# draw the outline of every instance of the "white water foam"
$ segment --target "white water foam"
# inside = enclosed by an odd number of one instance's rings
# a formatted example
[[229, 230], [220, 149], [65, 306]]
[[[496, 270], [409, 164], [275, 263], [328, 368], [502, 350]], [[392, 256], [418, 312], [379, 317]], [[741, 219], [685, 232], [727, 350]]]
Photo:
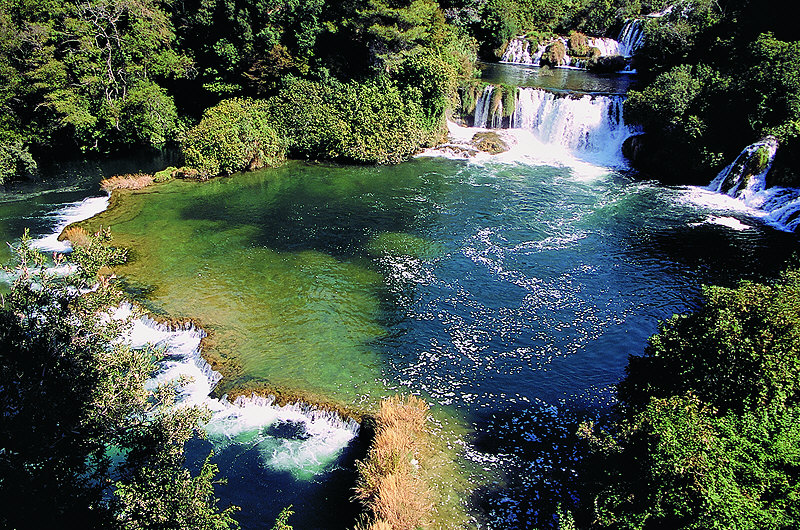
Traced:
[[204, 405], [211, 411], [212, 417], [204, 427], [210, 439], [219, 450], [239, 444], [257, 448], [265, 465], [272, 469], [291, 472], [296, 478], [307, 479], [327, 471], [344, 449], [359, 433], [360, 426], [356, 421], [343, 418], [335, 413], [296, 403], [278, 406], [273, 396], [266, 398], [254, 395], [248, 398], [240, 397], [232, 403], [225, 397], [219, 400], [209, 396], [221, 377], [202, 357], [200, 345], [205, 333], [193, 325], [184, 325], [173, 329], [146, 316], [136, 317], [131, 304], [123, 304], [113, 314], [114, 319], [131, 319], [132, 325], [121, 339], [135, 349], [149, 345], [164, 348], [165, 356], [158, 374], [147, 384], [150, 388], [181, 377], [189, 379], [180, 387], [180, 403], [188, 405]]
[[712, 224], [727, 227], [734, 230], [739, 231], [749, 230], [754, 228], [750, 225], [745, 224], [735, 217], [710, 215], [702, 222], [690, 223], [690, 226], [701, 226], [707, 224]]
[[107, 209], [109, 202], [109, 196], [87, 198], [81, 201], [68, 204], [48, 216], [53, 219], [55, 226], [52, 232], [37, 239], [32, 242], [32, 247], [43, 251], [62, 252], [69, 252], [71, 247], [68, 241], [59, 241], [58, 238], [64, 228], [73, 223], [88, 219], [102, 212]]
[[734, 161], [720, 172], [706, 188], [717, 196], [717, 201], [724, 201], [727, 208], [735, 208], [745, 210], [752, 215], [760, 218], [765, 222], [783, 231], [794, 232], [800, 225], [800, 189], [777, 186], [768, 187], [767, 178], [779, 146], [777, 139], [769, 136], [744, 148]]
[[[493, 162], [509, 164], [517, 163], [536, 166], [552, 166], [569, 168], [575, 177], [583, 179], [594, 179], [609, 174], [609, 168], [624, 167], [624, 162], [621, 158], [600, 156], [593, 157], [584, 153], [576, 153], [565, 145], [545, 143], [538, 139], [531, 131], [522, 129], [498, 129], [494, 130], [475, 127], [465, 127], [452, 122], [448, 122], [449, 137], [447, 142], [421, 152], [418, 156], [431, 157], [440, 157], [457, 160], [463, 160], [478, 164], [484, 164]], [[508, 151], [494, 155], [479, 150], [470, 142], [476, 133], [488, 131], [495, 132], [511, 147]]]

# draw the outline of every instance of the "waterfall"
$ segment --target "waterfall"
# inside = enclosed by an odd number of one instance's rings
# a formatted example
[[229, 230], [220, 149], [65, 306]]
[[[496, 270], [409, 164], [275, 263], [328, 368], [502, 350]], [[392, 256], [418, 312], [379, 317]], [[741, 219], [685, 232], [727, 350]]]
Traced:
[[[190, 324], [171, 326], [159, 323], [146, 316], [138, 317], [132, 305], [124, 302], [108, 316], [114, 320], [129, 321], [131, 325], [118, 340], [134, 348], [142, 348], [150, 345], [163, 348], [164, 356], [158, 372], [146, 385], [150, 390], [169, 381], [180, 380], [178, 404], [183, 405], [200, 405], [208, 408], [212, 416], [203, 426], [217, 452], [234, 445], [243, 444], [258, 452], [260, 458], [265, 465], [278, 471], [291, 473], [297, 477], [307, 479], [329, 470], [346, 446], [359, 434], [360, 426], [356, 421], [303, 403], [277, 404], [274, 397], [240, 396], [232, 403], [225, 397], [217, 399], [209, 395], [222, 377], [201, 356], [201, 342], [206, 332]], [[292, 426], [301, 436], [282, 437], [279, 433], [281, 424]]]
[[640, 19], [628, 19], [623, 26], [617, 39], [619, 43], [618, 54], [627, 57], [631, 57], [634, 53], [643, 43], [645, 38], [643, 21]]
[[478, 99], [473, 123], [475, 127], [487, 128], [501, 128], [506, 127], [530, 131], [542, 143], [561, 147], [576, 152], [599, 154], [614, 164], [619, 163], [622, 143], [635, 131], [624, 123], [622, 108], [624, 96], [612, 95], [562, 95], [531, 87], [516, 87], [515, 107], [510, 118], [504, 120], [502, 106], [492, 110], [492, 103], [495, 87], [490, 85], [485, 88]]
[[770, 136], [746, 147], [731, 164], [722, 170], [708, 186], [709, 190], [745, 200], [764, 190], [766, 186], [766, 176], [770, 169], [779, 144], [775, 137]]
[[59, 241], [58, 238], [63, 230], [70, 224], [88, 219], [102, 212], [108, 207], [109, 201], [109, 196], [87, 198], [82, 201], [66, 204], [60, 209], [47, 216], [53, 220], [55, 226], [51, 232], [33, 241], [31, 247], [44, 251], [49, 251], [65, 253], [70, 251], [72, 247], [68, 241]]
[[712, 181], [706, 189], [733, 197], [746, 206], [763, 212], [766, 221], [784, 230], [795, 231], [800, 225], [800, 189], [776, 186], [767, 187], [766, 179], [771, 167], [779, 145], [775, 137], [770, 136], [746, 147], [731, 164], [725, 167]]
[[493, 93], [495, 88], [492, 84], [484, 88], [484, 92], [477, 98], [473, 124], [474, 127], [486, 128], [489, 122], [491, 102]]
[[611, 154], [616, 158], [621, 151], [622, 142], [634, 132], [624, 122], [621, 108], [625, 97], [617, 96], [584, 95], [580, 97], [558, 95], [542, 90], [531, 88], [520, 88], [517, 97], [517, 104], [511, 120], [511, 127], [531, 130], [539, 140], [545, 143], [556, 144], [574, 151], [578, 151]]
[[587, 39], [589, 47], [599, 48], [601, 56], [608, 56], [623, 55], [621, 52], [621, 44], [619, 41], [609, 38], [590, 37]]
[[[554, 40], [543, 44], [539, 43], [534, 51], [532, 42], [521, 35], [510, 40], [500, 61], [502, 63], [520, 64], [540, 67], [541, 59], [548, 46], [557, 40], [561, 41], [567, 50], [569, 48], [567, 39], [559, 36]], [[587, 46], [598, 48], [601, 56], [608, 56], [623, 55], [623, 44], [614, 39], [601, 37], [587, 37]], [[569, 66], [577, 68], [585, 68], [587, 60], [566, 55], [558, 66]]]
[[531, 52], [531, 42], [523, 37], [517, 37], [510, 40], [506, 49], [500, 62], [507, 63], [521, 64], [539, 66], [541, 57], [546, 49], [546, 45], [539, 44], [533, 55]]

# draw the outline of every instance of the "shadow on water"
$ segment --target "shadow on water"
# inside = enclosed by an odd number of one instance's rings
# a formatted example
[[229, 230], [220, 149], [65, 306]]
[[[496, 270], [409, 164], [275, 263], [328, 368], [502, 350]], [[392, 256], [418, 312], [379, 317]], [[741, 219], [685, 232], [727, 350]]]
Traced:
[[[290, 472], [272, 469], [265, 465], [264, 458], [256, 444], [236, 443], [215, 451], [211, 461], [219, 466], [220, 476], [226, 478], [226, 482], [215, 486], [215, 494], [220, 500], [218, 504], [222, 508], [235, 504], [241, 508], [234, 516], [244, 530], [270, 528], [282, 509], [291, 504], [294, 512], [289, 521], [294, 528], [308, 530], [332, 530], [352, 528], [361, 512], [361, 506], [351, 499], [356, 479], [355, 460], [364, 458], [367, 452], [370, 435], [362, 432], [342, 452], [326, 472], [310, 477], [299, 477]], [[196, 474], [209, 452], [214, 451], [214, 444], [205, 440], [193, 439], [187, 445], [187, 460], [189, 469]], [[297, 427], [286, 422], [267, 428], [268, 435], [283, 439], [296, 439], [306, 436]]]
[[259, 230], [250, 243], [281, 252], [319, 251], [337, 258], [366, 257], [365, 249], [371, 237], [383, 232], [403, 232], [414, 226], [424, 226], [436, 213], [433, 198], [444, 192], [448, 184], [442, 174], [426, 171], [425, 162], [411, 161], [401, 165], [377, 169], [373, 168], [330, 166], [312, 166], [293, 163], [284, 168], [247, 175], [237, 175], [235, 184], [220, 181], [216, 187], [180, 211], [182, 219], [219, 222], [229, 226], [252, 225]]

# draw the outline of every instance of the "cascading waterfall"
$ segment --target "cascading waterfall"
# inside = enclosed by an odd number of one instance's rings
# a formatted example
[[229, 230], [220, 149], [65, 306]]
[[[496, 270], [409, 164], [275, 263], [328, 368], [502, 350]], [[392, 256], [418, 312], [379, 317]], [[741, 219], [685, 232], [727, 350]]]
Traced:
[[628, 19], [623, 26], [617, 39], [619, 44], [618, 49], [618, 54], [627, 57], [631, 57], [638, 48], [642, 46], [645, 38], [643, 21], [640, 19]]
[[800, 225], [800, 189], [775, 186], [767, 188], [767, 176], [770, 170], [779, 145], [775, 137], [770, 136], [746, 147], [731, 164], [722, 170], [708, 186], [709, 190], [727, 195], [736, 199], [746, 206], [764, 212], [766, 221], [784, 230], [795, 231]]
[[725, 194], [737, 198], [744, 198], [764, 190], [766, 186], [766, 176], [770, 169], [778, 147], [777, 139], [770, 136], [745, 148], [732, 163], [722, 170], [708, 186], [710, 190]]
[[[157, 375], [147, 383], [153, 389], [159, 384], [182, 377], [187, 381], [181, 385], [180, 403], [207, 406], [213, 415], [204, 428], [218, 450], [239, 443], [245, 443], [258, 448], [265, 465], [280, 471], [287, 471], [299, 478], [308, 478], [326, 470], [341, 452], [359, 432], [360, 426], [356, 421], [342, 417], [336, 413], [318, 409], [302, 403], [293, 403], [281, 406], [276, 404], [274, 397], [239, 397], [232, 403], [225, 398], [215, 399], [209, 396], [221, 377], [202, 357], [200, 347], [204, 332], [191, 324], [172, 327], [157, 322], [147, 317], [135, 318], [132, 306], [126, 303], [121, 305], [111, 317], [115, 319], [132, 321], [132, 327], [120, 340], [138, 349], [149, 344], [164, 348], [165, 357]], [[270, 428], [284, 424], [303, 434], [287, 438], [270, 434]]]
[[491, 102], [495, 87], [493, 85], [489, 85], [484, 88], [483, 93], [477, 98], [473, 124], [474, 127], [486, 128], [489, 123]]
[[[561, 147], [576, 152], [599, 155], [605, 161], [615, 165], [621, 161], [621, 147], [625, 139], [636, 131], [624, 123], [622, 108], [624, 96], [612, 95], [584, 95], [578, 97], [558, 94], [530, 87], [519, 87], [516, 94], [514, 110], [508, 123], [509, 128], [529, 130], [542, 143]], [[488, 85], [477, 101], [474, 123], [476, 127], [486, 127], [502, 122], [502, 109], [491, 113], [491, 103], [494, 87]]]
[[52, 232], [41, 237], [33, 241], [31, 246], [42, 251], [67, 252], [71, 251], [71, 246], [68, 241], [59, 241], [58, 238], [64, 228], [73, 223], [82, 221], [88, 219], [105, 210], [108, 207], [110, 196], [102, 196], [100, 197], [92, 197], [76, 202], [68, 204], [50, 215], [54, 220], [56, 224]]
[[[511, 39], [500, 61], [502, 63], [520, 64], [534, 66], [540, 66], [541, 59], [549, 44], [538, 44], [534, 51], [532, 43], [523, 36]], [[624, 52], [634, 45], [630, 42], [624, 44], [614, 39], [602, 37], [587, 37], [587, 46], [599, 49], [602, 56], [631, 55]], [[585, 59], [576, 58], [566, 55], [559, 66], [570, 66], [578, 68], [585, 68]], [[564, 38], [559, 38], [566, 48], [568, 48], [568, 41]], [[621, 34], [625, 33], [628, 23]]]
[[587, 40], [588, 46], [599, 49], [601, 56], [608, 56], [623, 55], [620, 51], [622, 45], [618, 41], [610, 38], [590, 37]]
[[540, 60], [546, 49], [546, 45], [539, 44], [534, 52], [531, 51], [532, 45], [530, 41], [523, 37], [516, 37], [510, 41], [500, 61], [504, 63], [522, 64], [536, 66], [540, 66]]
[[[206, 332], [190, 324], [171, 326], [162, 324], [146, 316], [137, 316], [131, 304], [123, 303], [107, 317], [117, 320], [130, 321], [130, 326], [117, 340], [134, 348], [142, 348], [149, 344], [164, 350], [164, 356], [157, 373], [146, 385], [152, 389], [165, 382], [183, 378], [180, 388], [179, 404], [207, 406], [213, 415], [205, 427], [211, 441], [220, 449], [241, 442], [257, 447], [265, 464], [270, 468], [291, 473], [298, 478], [305, 479], [326, 471], [360, 430], [359, 423], [333, 412], [318, 409], [300, 402], [279, 406], [273, 397], [239, 397], [232, 403], [225, 398], [215, 399], [210, 394], [222, 377], [202, 358], [200, 346]], [[32, 244], [36, 248], [61, 252], [70, 250], [70, 243], [58, 241], [58, 236], [67, 225], [90, 218], [108, 207], [109, 196], [90, 198], [63, 206], [51, 215], [55, 222], [51, 232], [35, 240]], [[299, 435], [287, 438], [271, 434], [270, 428], [290, 425]], [[51, 268], [51, 274], [58, 274], [61, 270]], [[9, 281], [14, 278], [8, 277], [1, 280]]]

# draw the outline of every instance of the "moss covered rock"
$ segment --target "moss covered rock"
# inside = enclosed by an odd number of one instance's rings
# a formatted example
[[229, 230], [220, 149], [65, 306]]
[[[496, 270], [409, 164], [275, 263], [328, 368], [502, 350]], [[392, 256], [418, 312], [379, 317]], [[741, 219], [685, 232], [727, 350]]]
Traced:
[[509, 146], [498, 133], [490, 131], [485, 132], [480, 132], [475, 134], [472, 139], [473, 145], [482, 151], [492, 154], [499, 154], [507, 151], [511, 148]]
[[556, 40], [547, 47], [540, 60], [540, 64], [546, 66], [555, 67], [560, 66], [565, 64], [567, 55], [567, 48], [561, 40]]
[[589, 70], [601, 73], [608, 73], [621, 71], [626, 67], [627, 63], [624, 57], [618, 55], [616, 56], [598, 56], [593, 58], [589, 61], [587, 66]]

